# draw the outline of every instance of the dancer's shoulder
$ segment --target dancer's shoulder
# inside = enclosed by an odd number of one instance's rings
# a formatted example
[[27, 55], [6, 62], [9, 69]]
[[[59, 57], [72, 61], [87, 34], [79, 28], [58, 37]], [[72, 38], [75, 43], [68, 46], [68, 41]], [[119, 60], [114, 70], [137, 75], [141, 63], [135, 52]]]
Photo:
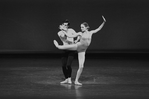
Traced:
[[68, 31], [71, 32], [75, 32], [75, 30], [71, 28], [69, 28]]

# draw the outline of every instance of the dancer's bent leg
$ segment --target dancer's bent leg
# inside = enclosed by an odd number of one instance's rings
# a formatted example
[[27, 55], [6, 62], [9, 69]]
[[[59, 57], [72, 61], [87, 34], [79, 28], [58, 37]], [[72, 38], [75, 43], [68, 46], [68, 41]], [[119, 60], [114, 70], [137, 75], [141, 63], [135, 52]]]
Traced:
[[83, 70], [85, 59], [85, 52], [79, 52], [78, 54], [79, 68], [77, 72], [76, 78], [74, 83], [77, 85], [81, 85], [83, 84], [79, 83], [79, 81], [78, 81], [80, 77]]

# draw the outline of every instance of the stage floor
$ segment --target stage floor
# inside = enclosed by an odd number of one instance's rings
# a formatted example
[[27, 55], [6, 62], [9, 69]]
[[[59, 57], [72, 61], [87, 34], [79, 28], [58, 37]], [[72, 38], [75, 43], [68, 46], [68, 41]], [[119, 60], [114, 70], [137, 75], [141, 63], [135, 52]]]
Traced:
[[[15, 99], [27, 99], [31, 98], [38, 99], [112, 99], [149, 99], [149, 63], [148, 58], [144, 59], [136, 58], [111, 58], [113, 57], [107, 58], [87, 58], [85, 64], [83, 72], [80, 79], [80, 82], [83, 83], [83, 86], [77, 86], [73, 84], [72, 85], [66, 84], [62, 84], [58, 83], [64, 79], [64, 77], [61, 68], [61, 62], [60, 58], [37, 58], [19, 57], [20, 58], [9, 57], [1, 58], [0, 59], [0, 99], [14, 98]], [[73, 72], [72, 73], [72, 81], [74, 81], [78, 67], [78, 62], [76, 58], [72, 65]]]

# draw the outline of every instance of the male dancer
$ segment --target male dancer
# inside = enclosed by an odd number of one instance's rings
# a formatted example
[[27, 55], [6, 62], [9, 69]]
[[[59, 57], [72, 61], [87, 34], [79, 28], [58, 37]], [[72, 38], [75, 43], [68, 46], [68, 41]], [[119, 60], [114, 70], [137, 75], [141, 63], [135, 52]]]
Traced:
[[[71, 79], [71, 75], [72, 71], [71, 65], [73, 61], [75, 53], [76, 53], [76, 51], [64, 50], [63, 50], [64, 52], [62, 56], [62, 67], [63, 73], [65, 77], [65, 80], [59, 83], [63, 84], [67, 83], [70, 84], [72, 83]], [[70, 23], [68, 22], [70, 21], [66, 20], [62, 23], [63, 24], [59, 26], [59, 29], [62, 30], [58, 32], [58, 35], [63, 43], [63, 45], [73, 44], [79, 40], [79, 39], [78, 37], [75, 41], [74, 38], [67, 37], [65, 34], [66, 33], [69, 35], [74, 35], [77, 33], [71, 28], [69, 28]]]

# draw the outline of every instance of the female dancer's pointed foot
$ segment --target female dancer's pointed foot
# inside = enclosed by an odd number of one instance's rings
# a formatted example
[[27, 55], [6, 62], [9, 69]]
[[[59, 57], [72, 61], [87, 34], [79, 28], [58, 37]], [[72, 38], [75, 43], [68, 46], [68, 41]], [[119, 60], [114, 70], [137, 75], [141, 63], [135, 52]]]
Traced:
[[82, 83], [76, 82], [75, 80], [74, 84], [77, 85], [82, 86]]
[[58, 47], [58, 42], [55, 40], [53, 40], [54, 45], [57, 47]]

